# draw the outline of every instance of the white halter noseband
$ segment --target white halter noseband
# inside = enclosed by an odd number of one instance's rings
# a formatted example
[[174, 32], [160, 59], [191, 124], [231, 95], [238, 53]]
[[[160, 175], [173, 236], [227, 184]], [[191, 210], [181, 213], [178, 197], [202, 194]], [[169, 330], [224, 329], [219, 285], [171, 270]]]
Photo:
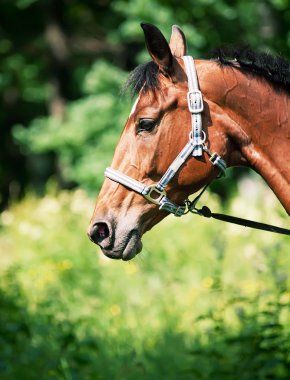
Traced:
[[120, 171], [109, 167], [105, 169], [105, 176], [110, 179], [138, 193], [152, 203], [159, 205], [159, 209], [172, 213], [176, 216], [183, 216], [187, 211], [187, 202], [182, 205], [178, 205], [168, 199], [165, 189], [177, 172], [190, 155], [197, 157], [202, 155], [204, 150], [210, 157], [210, 162], [219, 168], [220, 172], [224, 175], [226, 168], [226, 162], [216, 153], [211, 154], [205, 143], [206, 139], [206, 135], [202, 128], [202, 118], [201, 114], [203, 110], [203, 104], [202, 95], [199, 89], [197, 75], [193, 59], [189, 56], [184, 56], [183, 58], [188, 79], [188, 89], [187, 98], [189, 111], [191, 112], [192, 130], [189, 135], [189, 141], [169, 167], [158, 183], [147, 186], [140, 182], [124, 174]]

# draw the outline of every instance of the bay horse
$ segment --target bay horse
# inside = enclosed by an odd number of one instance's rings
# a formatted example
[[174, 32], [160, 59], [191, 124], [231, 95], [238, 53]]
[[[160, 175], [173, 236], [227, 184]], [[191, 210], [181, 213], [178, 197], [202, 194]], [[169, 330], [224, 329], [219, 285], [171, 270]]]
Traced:
[[289, 149], [290, 127], [290, 65], [286, 60], [263, 53], [255, 53], [248, 49], [219, 51], [218, 58], [209, 60], [194, 60], [186, 54], [186, 39], [180, 28], [173, 26], [169, 45], [159, 29], [151, 24], [142, 23], [146, 46], [152, 61], [136, 68], [129, 77], [127, 85], [138, 95], [115, 151], [111, 167], [106, 169], [106, 177], [98, 198], [88, 231], [89, 238], [100, 247], [105, 255], [115, 259], [130, 260], [142, 250], [141, 236], [170, 213], [180, 216], [188, 211], [187, 197], [209, 183], [228, 167], [247, 166], [259, 173], [276, 195], [288, 214], [290, 214], [290, 153]]

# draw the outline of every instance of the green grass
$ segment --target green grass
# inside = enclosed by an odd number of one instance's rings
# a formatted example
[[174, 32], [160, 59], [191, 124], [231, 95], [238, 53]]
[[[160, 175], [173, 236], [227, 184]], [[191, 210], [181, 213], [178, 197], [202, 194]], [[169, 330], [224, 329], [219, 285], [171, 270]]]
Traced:
[[[289, 238], [273, 234], [251, 230], [193, 216], [180, 219], [169, 217], [144, 237], [144, 251], [132, 262], [117, 262], [104, 258], [96, 247], [86, 238], [86, 228], [94, 205], [82, 191], [45, 196], [42, 200], [30, 196], [1, 215], [0, 244], [1, 277], [0, 282], [0, 380], [29, 379], [101, 380], [170, 379], [225, 380], [290, 379], [290, 261]], [[255, 197], [239, 196], [228, 206], [227, 212], [287, 226], [288, 219], [278, 206], [276, 200], [258, 182]], [[204, 198], [216, 212], [221, 208], [212, 194]]]

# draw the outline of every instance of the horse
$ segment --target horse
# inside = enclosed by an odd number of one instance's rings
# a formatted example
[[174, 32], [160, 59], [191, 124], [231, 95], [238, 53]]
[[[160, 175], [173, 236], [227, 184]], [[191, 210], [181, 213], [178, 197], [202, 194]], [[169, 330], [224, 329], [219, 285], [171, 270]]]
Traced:
[[247, 48], [218, 50], [216, 59], [196, 60], [187, 55], [186, 39], [181, 29], [174, 24], [169, 44], [158, 27], [147, 23], [142, 23], [146, 46], [152, 61], [137, 67], [130, 75], [127, 84], [137, 96], [115, 151], [111, 167], [106, 169], [106, 176], [95, 207], [88, 230], [88, 237], [98, 245], [106, 256], [115, 259], [130, 260], [142, 250], [141, 236], [171, 213], [181, 217], [191, 206], [187, 200], [190, 195], [200, 190], [225, 171], [226, 167], [241, 166], [250, 167], [261, 175], [290, 215], [290, 168], [289, 149], [290, 127], [290, 65], [285, 59], [264, 53], [256, 53]]

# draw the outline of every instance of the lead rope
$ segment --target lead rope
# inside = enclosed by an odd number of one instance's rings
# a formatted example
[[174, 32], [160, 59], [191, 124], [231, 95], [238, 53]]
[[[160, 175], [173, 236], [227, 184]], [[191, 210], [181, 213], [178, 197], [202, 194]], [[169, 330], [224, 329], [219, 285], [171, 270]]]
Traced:
[[196, 206], [201, 197], [205, 191], [211, 183], [211, 182], [206, 185], [193, 201], [186, 200], [185, 202], [187, 207], [185, 214], [190, 213], [196, 214], [203, 217], [216, 219], [221, 221], [238, 225], [255, 229], [267, 231], [280, 234], [286, 235], [290, 235], [290, 230], [276, 226], [246, 219], [229, 215], [219, 213], [215, 213], [210, 210], [206, 205], [199, 209]]

